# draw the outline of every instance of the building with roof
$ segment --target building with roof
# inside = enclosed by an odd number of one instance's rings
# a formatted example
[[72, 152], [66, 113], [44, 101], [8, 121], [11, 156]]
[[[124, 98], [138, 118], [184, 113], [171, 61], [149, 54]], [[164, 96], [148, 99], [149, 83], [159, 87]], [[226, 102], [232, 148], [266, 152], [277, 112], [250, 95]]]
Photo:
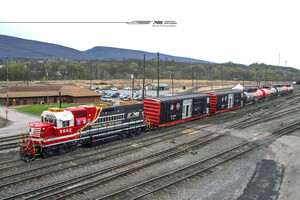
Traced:
[[[159, 83], [159, 90], [168, 90], [169, 88], [169, 86], [167, 84], [163, 83]], [[151, 84], [147, 85], [150, 89], [155, 90], [157, 90], [158, 86], [158, 83], [149, 83]]]
[[59, 95], [61, 99], [61, 102], [76, 103], [90, 103], [99, 102], [102, 95], [96, 92], [91, 91], [88, 89], [78, 87], [62, 85], [51, 85], [47, 86], [10, 86], [8, 89], [8, 94], [6, 87], [0, 88], [0, 104], [7, 105], [7, 97], [9, 106], [18, 105], [29, 105], [36, 104], [47, 103], [49, 98], [49, 103], [59, 103]]

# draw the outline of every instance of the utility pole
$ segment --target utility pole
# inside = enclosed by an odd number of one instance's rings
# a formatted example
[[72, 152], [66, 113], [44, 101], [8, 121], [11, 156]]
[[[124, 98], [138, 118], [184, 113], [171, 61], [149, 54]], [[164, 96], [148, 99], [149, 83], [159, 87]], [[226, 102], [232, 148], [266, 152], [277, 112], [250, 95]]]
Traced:
[[91, 90], [91, 86], [92, 76], [92, 65], [90, 68], [90, 88]]
[[61, 108], [61, 92], [59, 92], [59, 108]]
[[49, 106], [49, 99], [48, 86], [49, 86], [48, 81], [48, 70], [46, 67], [46, 71], [47, 83], [47, 103]]
[[212, 67], [210, 65], [210, 78], [211, 86], [211, 90], [213, 90], [212, 76]]
[[7, 108], [9, 105], [9, 97], [8, 92], [9, 78], [8, 73], [9, 75], [8, 68], [8, 60], [7, 59], [5, 60], [0, 59], [0, 60], [3, 64], [3, 68], [4, 68], [6, 64], [6, 72], [7, 86], [6, 85], [7, 93], [7, 101], [6, 99], [7, 103], [6, 101]]
[[27, 87], [28, 85], [28, 66], [26, 64], [27, 72]]
[[223, 67], [221, 67], [222, 73], [222, 86], [224, 89], [224, 72]]
[[192, 66], [192, 88], [194, 86], [193, 81], [194, 83], [194, 68]]
[[198, 75], [199, 75], [196, 71], [196, 79], [195, 77], [196, 81], [195, 79], [196, 83], [196, 87], [195, 92], [197, 92], [198, 88], [198, 77], [199, 79]]
[[266, 65], [265, 67], [265, 85], [267, 85], [267, 80], [266, 69]]
[[133, 101], [134, 89], [134, 70], [131, 78], [133, 79], [132, 84], [132, 96], [131, 97]]
[[[9, 82], [9, 77], [8, 64], [7, 59], [6, 62], [6, 66], [7, 72], [6, 70], [7, 82], [7, 108], [9, 105], [9, 94], [8, 90]], [[5, 64], [4, 61], [3, 63]]]
[[171, 75], [172, 81], [172, 96], [174, 96], [174, 86], [173, 77], [174, 71], [174, 67], [172, 67], [172, 71]]
[[257, 86], [259, 86], [259, 71], [257, 66], [256, 71], [256, 78]]
[[146, 99], [145, 98], [145, 53], [144, 56], [144, 60], [143, 73], [143, 87], [142, 90], [143, 88], [142, 93], [142, 100]]
[[157, 68], [158, 76], [158, 80], [157, 93], [157, 99], [159, 96], [159, 84], [160, 86], [159, 81], [159, 52], [157, 52], [157, 64], [158, 70]]

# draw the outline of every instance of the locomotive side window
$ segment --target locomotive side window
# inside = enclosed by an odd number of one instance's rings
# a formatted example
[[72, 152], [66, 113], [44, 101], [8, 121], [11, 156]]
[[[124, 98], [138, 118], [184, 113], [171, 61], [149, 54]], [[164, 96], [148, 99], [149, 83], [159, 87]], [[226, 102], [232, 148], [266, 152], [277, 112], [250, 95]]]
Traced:
[[62, 127], [68, 127], [69, 125], [69, 121], [62, 121]]

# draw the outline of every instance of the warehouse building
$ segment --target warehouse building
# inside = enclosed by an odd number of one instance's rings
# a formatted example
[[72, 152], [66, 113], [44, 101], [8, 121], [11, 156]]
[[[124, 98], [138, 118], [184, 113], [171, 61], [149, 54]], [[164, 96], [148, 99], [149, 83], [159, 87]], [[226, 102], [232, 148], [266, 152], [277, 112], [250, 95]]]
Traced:
[[99, 102], [102, 95], [96, 92], [91, 91], [88, 89], [78, 87], [61, 85], [50, 85], [48, 86], [10, 86], [7, 93], [6, 87], [0, 88], [0, 104], [7, 105], [7, 99], [10, 106], [21, 105], [43, 104], [46, 103], [59, 103], [59, 98], [61, 98], [61, 102], [76, 103], [90, 103]]

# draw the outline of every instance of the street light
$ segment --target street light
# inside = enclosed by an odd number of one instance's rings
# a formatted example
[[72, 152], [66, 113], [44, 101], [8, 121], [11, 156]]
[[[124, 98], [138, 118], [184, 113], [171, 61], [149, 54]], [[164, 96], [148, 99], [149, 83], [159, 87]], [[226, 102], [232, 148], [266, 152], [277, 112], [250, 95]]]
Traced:
[[134, 78], [134, 72], [138, 71], [135, 69], [134, 68], [133, 73], [131, 76], [132, 80], [133, 78], [132, 87], [132, 98], [133, 100], [134, 90], [134, 80], [135, 76]]
[[144, 53], [144, 58], [143, 73], [143, 79], [142, 94], [142, 100], [146, 99], [145, 98], [145, 55]]
[[157, 99], [159, 96], [159, 52], [157, 52], [157, 67], [158, 77], [158, 81], [157, 94]]

